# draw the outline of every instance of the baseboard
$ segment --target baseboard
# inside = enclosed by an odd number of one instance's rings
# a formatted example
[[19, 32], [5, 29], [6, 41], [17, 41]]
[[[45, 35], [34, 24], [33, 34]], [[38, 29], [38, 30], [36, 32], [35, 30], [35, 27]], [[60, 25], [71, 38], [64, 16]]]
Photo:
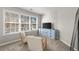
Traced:
[[70, 44], [66, 43], [65, 41], [61, 40], [63, 43], [70, 47]]
[[[61, 40], [63, 43], [70, 47], [70, 44], [66, 43], [65, 41]], [[78, 51], [75, 47], [74, 50], [74, 51]]]
[[74, 50], [74, 51], [78, 51], [75, 47]]
[[19, 41], [20, 39], [16, 40], [15, 40], [7, 42], [0, 44], [0, 46], [2, 46], [13, 43]]

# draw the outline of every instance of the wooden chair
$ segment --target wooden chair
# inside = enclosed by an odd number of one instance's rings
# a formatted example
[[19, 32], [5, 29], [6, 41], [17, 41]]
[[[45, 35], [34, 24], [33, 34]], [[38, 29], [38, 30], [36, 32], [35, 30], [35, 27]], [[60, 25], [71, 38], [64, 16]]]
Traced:
[[46, 50], [47, 48], [47, 38], [43, 38], [42, 41], [43, 49]]
[[46, 46], [43, 45], [45, 45], [42, 37], [31, 36], [27, 36], [28, 41], [27, 39], [28, 45], [29, 50], [36, 51], [43, 51]]
[[20, 35], [21, 39], [21, 43], [24, 45], [27, 44], [27, 40], [25, 32], [21, 32]]

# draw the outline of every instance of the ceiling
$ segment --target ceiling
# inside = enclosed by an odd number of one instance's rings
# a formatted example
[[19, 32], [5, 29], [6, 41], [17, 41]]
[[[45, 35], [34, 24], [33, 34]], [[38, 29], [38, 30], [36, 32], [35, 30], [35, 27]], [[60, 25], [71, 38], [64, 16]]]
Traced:
[[45, 14], [55, 12], [56, 8], [57, 7], [21, 7], [21, 8], [26, 10], [32, 12], [39, 14]]

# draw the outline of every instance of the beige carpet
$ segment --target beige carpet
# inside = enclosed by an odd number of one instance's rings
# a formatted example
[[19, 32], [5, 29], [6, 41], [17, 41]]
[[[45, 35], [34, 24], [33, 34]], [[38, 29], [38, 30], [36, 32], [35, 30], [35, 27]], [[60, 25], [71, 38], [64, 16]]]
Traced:
[[[59, 40], [48, 40], [48, 49], [44, 50], [45, 51], [69, 51], [69, 47], [63, 43]], [[28, 46], [27, 44], [24, 45], [20, 42], [17, 42], [3, 46], [0, 47], [0, 51], [29, 51]]]
[[27, 44], [23, 45], [21, 42], [16, 42], [11, 44], [5, 45], [0, 47], [0, 51], [29, 51]]

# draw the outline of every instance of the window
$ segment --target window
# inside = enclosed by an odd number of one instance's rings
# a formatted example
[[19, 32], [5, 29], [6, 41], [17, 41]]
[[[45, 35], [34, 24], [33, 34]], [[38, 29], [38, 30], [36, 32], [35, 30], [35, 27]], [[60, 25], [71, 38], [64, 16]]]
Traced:
[[31, 17], [31, 30], [35, 30], [36, 28], [37, 22], [36, 21], [36, 17]]
[[18, 32], [19, 26], [19, 16], [17, 14], [6, 12], [5, 15], [5, 23], [4, 21], [5, 25], [5, 33]]
[[5, 11], [4, 18], [4, 34], [14, 33], [24, 31], [36, 30], [38, 28], [38, 24], [37, 21], [38, 23], [37, 17], [33, 16], [29, 16], [20, 14], [15, 12], [10, 12], [12, 11], [8, 12], [10, 11]]
[[21, 15], [21, 31], [25, 31], [29, 30], [29, 16], [27, 16]]

